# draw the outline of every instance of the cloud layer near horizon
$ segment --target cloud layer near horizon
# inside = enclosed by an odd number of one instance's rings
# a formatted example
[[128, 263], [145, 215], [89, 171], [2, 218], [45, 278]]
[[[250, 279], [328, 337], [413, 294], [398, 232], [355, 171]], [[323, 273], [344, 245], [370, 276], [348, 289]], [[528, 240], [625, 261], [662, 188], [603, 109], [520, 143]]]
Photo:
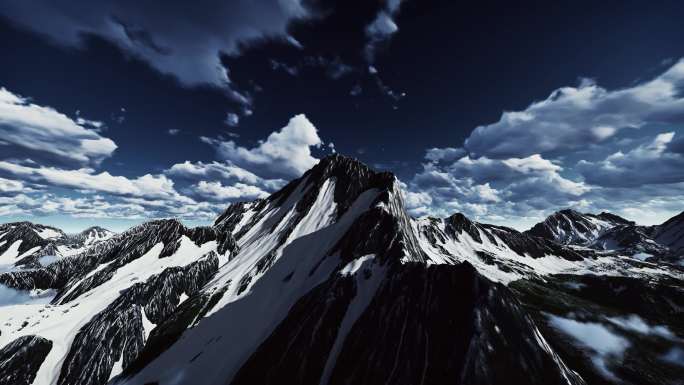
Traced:
[[287, 179], [298, 177], [317, 162], [310, 149], [324, 144], [312, 123], [303, 115], [295, 115], [286, 126], [272, 133], [256, 147], [249, 149], [238, 145], [233, 141], [205, 138], [201, 140], [214, 146], [221, 161], [204, 162], [188, 161], [172, 165], [159, 174], [146, 174], [134, 177], [114, 175], [100, 167], [101, 162], [112, 155], [117, 145], [100, 132], [101, 124], [78, 117], [72, 118], [49, 107], [42, 106], [2, 88], [0, 92], [0, 130], [2, 134], [0, 158], [0, 216], [35, 216], [57, 214], [75, 217], [147, 219], [161, 217], [177, 217], [194, 220], [211, 220], [231, 202], [265, 197], [284, 185]]
[[498, 122], [477, 127], [460, 147], [431, 148], [427, 150], [422, 168], [407, 184], [407, 201], [413, 214], [449, 215], [458, 210], [479, 220], [528, 226], [553, 211], [566, 207], [587, 211], [612, 211], [629, 217], [641, 223], [657, 223], [681, 211], [684, 197], [684, 94], [684, 60], [680, 60], [654, 79], [624, 89], [608, 90], [586, 79], [577, 87], [563, 87], [553, 91], [547, 99], [530, 104], [525, 110], [504, 112]]
[[[609, 90], [587, 80], [577, 87], [560, 87], [543, 101], [532, 103], [526, 110], [504, 113], [498, 122], [476, 128], [462, 145], [426, 149], [421, 169], [405, 181], [406, 203], [412, 214], [447, 216], [459, 211], [478, 220], [526, 227], [557, 209], [571, 207], [585, 211], [611, 211], [645, 223], [656, 223], [682, 210], [684, 198], [684, 104], [681, 93], [684, 88], [684, 61], [679, 61], [652, 80], [619, 90]], [[100, 165], [114, 154], [118, 144], [106, 136], [101, 123], [78, 116], [73, 117], [2, 88], [0, 92], [0, 129], [6, 134], [0, 142], [0, 216], [58, 214], [104, 218], [149, 218], [173, 216], [190, 219], [210, 220], [230, 202], [265, 197], [314, 166], [321, 151], [334, 151], [334, 144], [323, 142], [318, 130], [304, 114], [297, 115], [254, 145], [240, 144], [239, 138], [205, 137], [196, 138], [214, 149], [216, 161], [187, 160], [167, 167], [160, 172], [133, 176], [114, 175]]]

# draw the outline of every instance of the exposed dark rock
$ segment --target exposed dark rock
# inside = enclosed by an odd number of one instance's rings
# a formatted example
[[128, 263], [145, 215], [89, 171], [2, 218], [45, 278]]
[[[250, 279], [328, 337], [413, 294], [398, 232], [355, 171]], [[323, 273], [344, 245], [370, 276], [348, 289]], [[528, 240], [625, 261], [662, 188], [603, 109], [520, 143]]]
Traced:
[[112, 367], [116, 361], [122, 360], [122, 367], [126, 368], [135, 360], [142, 350], [145, 343], [145, 339], [141, 313], [142, 309], [153, 324], [162, 324], [175, 310], [182, 293], [192, 296], [218, 271], [218, 260], [216, 254], [212, 252], [201, 259], [185, 267], [172, 267], [151, 278], [145, 283], [137, 283], [125, 291], [111, 304], [80, 329], [74, 340], [62, 366], [58, 384], [63, 385], [95, 385], [104, 384], [108, 381]]
[[28, 335], [16, 339], [0, 349], [0, 385], [30, 385], [34, 380], [38, 370], [52, 348], [52, 342], [44, 338], [33, 335]]
[[[447, 384], [504, 384], [515, 383], [538, 384], [566, 384], [566, 375], [572, 383], [582, 383], [581, 379], [567, 370], [538, 339], [535, 326], [508, 290], [483, 278], [469, 264], [429, 266], [417, 263], [402, 264], [392, 263], [374, 295], [353, 325], [346, 336], [338, 336], [341, 323], [357, 293], [354, 278], [337, 275], [313, 290], [294, 305], [289, 314], [241, 368], [231, 384], [280, 384], [286, 377], [289, 384], [319, 384], [335, 340], [340, 337], [343, 341], [326, 384]], [[443, 293], [458, 293], [447, 296]]]

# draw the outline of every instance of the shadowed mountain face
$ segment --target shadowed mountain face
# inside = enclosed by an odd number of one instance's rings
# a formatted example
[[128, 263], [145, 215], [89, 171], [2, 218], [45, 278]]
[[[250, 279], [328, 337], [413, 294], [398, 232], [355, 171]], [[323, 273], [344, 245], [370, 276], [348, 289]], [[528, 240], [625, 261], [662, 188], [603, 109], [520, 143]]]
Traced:
[[[354, 159], [336, 155], [321, 160], [319, 164], [266, 199], [233, 204], [209, 227], [187, 228], [175, 220], [152, 221], [115, 235], [96, 228], [78, 237], [80, 246], [52, 261], [28, 266], [12, 264], [0, 275], [0, 289], [12, 295], [0, 313], [0, 357], [30, 355], [31, 360], [0, 361], [0, 377], [36, 384], [258, 384], [277, 383], [300, 384], [579, 384], [592, 383], [677, 384], [684, 376], [684, 332], [679, 321], [684, 308], [678, 237], [683, 221], [675, 218], [660, 226], [643, 227], [608, 213], [594, 215], [562, 210], [527, 232], [472, 221], [459, 213], [447, 218], [411, 218], [405, 211], [398, 180], [390, 173], [378, 173]], [[13, 242], [41, 248], [46, 245], [27, 230], [21, 234], [10, 224], [0, 228], [0, 242], [11, 234]], [[18, 247], [10, 245], [1, 256], [12, 261], [21, 255]]]

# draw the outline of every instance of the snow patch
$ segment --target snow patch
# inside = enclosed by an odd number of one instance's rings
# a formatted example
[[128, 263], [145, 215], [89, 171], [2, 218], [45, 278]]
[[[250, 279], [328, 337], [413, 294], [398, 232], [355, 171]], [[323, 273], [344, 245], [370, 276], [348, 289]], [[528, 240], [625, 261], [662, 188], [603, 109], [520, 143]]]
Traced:
[[51, 239], [60, 238], [62, 235], [62, 233], [54, 229], [47, 227], [45, 227], [35, 232], [42, 238], [45, 239]]
[[47, 266], [59, 260], [61, 258], [55, 255], [46, 255], [39, 258], [38, 261], [42, 266]]
[[110, 372], [109, 379], [110, 380], [121, 373], [123, 370], [122, 363], [123, 365], [123, 351], [120, 355], [118, 360], [114, 362], [113, 366]]
[[17, 258], [19, 255], [19, 248], [23, 240], [16, 240], [5, 252], [0, 255], [0, 265], [10, 265], [15, 263]]
[[678, 347], [675, 347], [670, 350], [664, 355], [663, 355], [662, 359], [666, 361], [682, 367], [684, 367], [684, 349], [682, 349]]
[[156, 326], [157, 325], [150, 321], [145, 312], [144, 307], [140, 306], [141, 313], [141, 317], [143, 326], [144, 334], [144, 341], [147, 341], [149, 336], [151, 332]]
[[550, 324], [557, 329], [570, 336], [592, 351], [592, 361], [598, 370], [607, 378], [612, 379], [616, 379], [615, 375], [608, 369], [607, 360], [614, 357], [618, 358], [622, 357], [623, 353], [630, 345], [627, 340], [615, 334], [602, 324], [590, 322], [580, 322], [575, 320], [552, 315], [548, 315]]
[[182, 304], [183, 302], [189, 298], [188, 296], [184, 291], [180, 296], [178, 305]]
[[654, 256], [651, 254], [646, 253], [642, 252], [641, 252], [634, 254], [632, 257], [636, 259], [641, 261], [645, 261], [648, 257], [649, 258]]
[[367, 264], [368, 261], [372, 261], [376, 256], [373, 254], [369, 254], [353, 260], [343, 267], [340, 272], [341, 275], [353, 275], [362, 267]]
[[666, 327], [661, 325], [653, 326], [648, 325], [642, 318], [637, 315], [633, 314], [627, 317], [608, 317], [607, 319], [612, 323], [625, 329], [637, 332], [641, 334], [647, 334], [660, 336], [667, 339], [676, 340], [676, 336]]

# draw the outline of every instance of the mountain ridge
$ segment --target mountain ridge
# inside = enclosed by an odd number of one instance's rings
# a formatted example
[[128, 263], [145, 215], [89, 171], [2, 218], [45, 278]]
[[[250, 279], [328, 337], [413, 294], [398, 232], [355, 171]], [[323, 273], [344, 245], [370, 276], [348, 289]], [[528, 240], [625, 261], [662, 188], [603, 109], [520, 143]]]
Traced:
[[[650, 322], [666, 322], [663, 329], [684, 339], [684, 330], [674, 321], [684, 305], [678, 294], [684, 272], [671, 260], [641, 259], [562, 242], [500, 226], [478, 223], [458, 213], [446, 218], [412, 218], [406, 212], [399, 183], [392, 173], [377, 172], [355, 159], [337, 155], [322, 159], [317, 165], [267, 198], [231, 204], [211, 225], [190, 228], [173, 219], [150, 221], [99, 241], [51, 263], [30, 268], [15, 266], [0, 274], [0, 289], [8, 287], [27, 297], [22, 303], [7, 305], [0, 320], [0, 358], [21, 346], [45, 353], [42, 363], [6, 366], [5, 374], [28, 384], [138, 384], [174, 382], [192, 384], [283, 382], [299, 384], [380, 383], [412, 384], [424, 380], [434, 383], [508, 383], [512, 380], [535, 384], [610, 383], [600, 370], [624, 377], [622, 367], [640, 369], [642, 383], [676, 383], [677, 367], [658, 358], [664, 349], [678, 349], [677, 340], [655, 336], [635, 338], [627, 328], [613, 329], [625, 317], [638, 316]], [[630, 340], [629, 345], [652, 357], [648, 369], [622, 360], [621, 355], [607, 359], [588, 350], [553, 323], [573, 313], [575, 318], [565, 322], [591, 322]], [[648, 298], [635, 297], [618, 308], [607, 308], [602, 297], [606, 286], [619, 288], [626, 279], [631, 287], [647, 287]], [[619, 228], [637, 226], [606, 212], [591, 217]], [[629, 304], [657, 301], [659, 318]], [[662, 234], [676, 234], [673, 221]], [[448, 349], [433, 341], [452, 341]]]

